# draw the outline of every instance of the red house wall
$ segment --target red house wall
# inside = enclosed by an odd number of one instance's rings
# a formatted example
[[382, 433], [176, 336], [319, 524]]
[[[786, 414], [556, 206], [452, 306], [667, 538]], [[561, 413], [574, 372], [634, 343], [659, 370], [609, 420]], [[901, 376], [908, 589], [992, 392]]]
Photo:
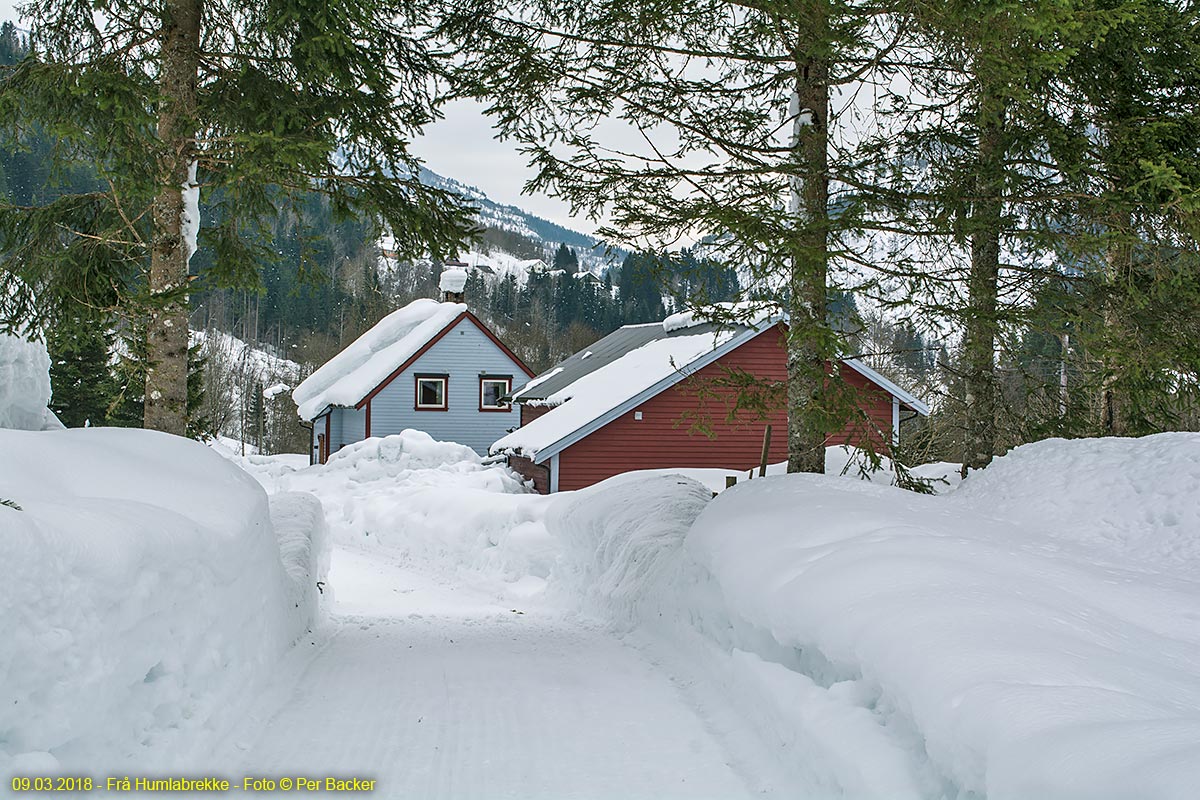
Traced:
[[[765, 424], [773, 424], [769, 461], [775, 463], [787, 459], [787, 421], [784, 409], [773, 411], [765, 421], [747, 413], [732, 424], [726, 421], [727, 404], [716, 398], [701, 400], [696, 393], [699, 384], [726, 376], [726, 368], [741, 369], [761, 379], [786, 380], [786, 362], [782, 330], [765, 332], [685, 380], [656, 396], [559, 453], [559, 490], [579, 489], [629, 470], [675, 467], [717, 467], [744, 471], [759, 464]], [[857, 443], [877, 428], [885, 434], [884, 445], [892, 427], [891, 396], [845, 365], [841, 365], [843, 378], [861, 391], [858, 400], [866, 416], [829, 440], [828, 444]], [[680, 421], [686, 411], [694, 414], [703, 409], [715, 438], [689, 432], [690, 421]], [[635, 412], [641, 412], [642, 420], [636, 420]]]
[[520, 404], [520, 426], [523, 427], [544, 414], [550, 410], [550, 407], [544, 406], [532, 406], [525, 404]]

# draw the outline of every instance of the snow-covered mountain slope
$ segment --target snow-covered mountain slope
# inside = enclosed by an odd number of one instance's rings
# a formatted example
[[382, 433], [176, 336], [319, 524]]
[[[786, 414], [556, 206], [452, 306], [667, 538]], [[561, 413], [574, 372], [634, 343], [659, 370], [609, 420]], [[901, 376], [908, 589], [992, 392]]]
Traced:
[[[599, 240], [594, 236], [571, 229], [537, 216], [518, 207], [494, 201], [478, 188], [452, 178], [445, 177], [426, 169], [421, 170], [421, 180], [426, 184], [454, 192], [466, 198], [479, 208], [478, 218], [482, 227], [512, 232], [541, 243], [545, 252], [544, 259], [549, 263], [557, 246], [563, 243], [576, 251], [582, 268], [599, 275], [612, 263], [619, 263], [626, 253], [622, 250], [614, 250], [610, 253], [599, 247]], [[519, 262], [529, 260], [494, 247], [461, 255], [470, 264], [482, 263], [516, 272], [520, 281], [527, 270], [518, 267]]]

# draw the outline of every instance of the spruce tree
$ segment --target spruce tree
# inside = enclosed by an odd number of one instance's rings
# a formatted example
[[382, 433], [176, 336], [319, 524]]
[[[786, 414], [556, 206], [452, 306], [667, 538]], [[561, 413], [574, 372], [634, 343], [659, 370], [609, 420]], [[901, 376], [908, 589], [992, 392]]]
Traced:
[[[487, 97], [501, 130], [524, 144], [539, 172], [530, 188], [557, 192], [581, 212], [606, 213], [612, 222], [599, 230], [605, 240], [632, 248], [667, 253], [682, 240], [705, 237], [715, 258], [751, 277], [746, 290], [785, 307], [791, 320], [787, 339], [789, 471], [822, 472], [826, 436], [843, 428], [855, 407], [827, 367], [842, 348], [826, 317], [826, 292], [839, 278], [829, 272], [833, 256], [855, 253], [850, 235], [861, 228], [860, 208], [845, 187], [859, 185], [867, 169], [860, 159], [834, 144], [844, 106], [830, 104], [831, 93], [871, 75], [886, 77], [894, 44], [902, 32], [886, 5], [826, 2], [745, 4], [718, 0], [678, 0], [634, 5], [616, 0], [529, 0], [482, 21], [470, 10], [448, 21], [448, 38], [461, 42], [466, 78], [478, 95]], [[616, 125], [624, 125], [630, 136], [619, 144], [604, 137]], [[623, 271], [620, 287], [625, 310], [634, 291]], [[841, 197], [830, 195], [841, 180]]]
[[[1173, 423], [1171, 413], [1161, 414], [1167, 394], [1197, 394], [1197, 380], [1178, 379], [1196, 372], [1195, 320], [1200, 318], [1200, 281], [1195, 272], [1200, 220], [1200, 7], [1170, 0], [1146, 0], [1114, 21], [1110, 30], [1079, 47], [1066, 69], [1066, 83], [1083, 99], [1076, 121], [1085, 131], [1086, 156], [1095, 167], [1084, 173], [1077, 206], [1078, 227], [1090, 235], [1092, 248], [1075, 260], [1084, 280], [1092, 285], [1079, 294], [1091, 303], [1085, 312], [1099, 310], [1101, 320], [1081, 326], [1076, 345], [1087, 354], [1086, 390], [1095, 393], [1095, 429], [1107, 435], [1128, 435], [1149, 432]], [[1093, 0], [1098, 10], [1111, 14], [1127, 5], [1117, 0]]]
[[[40, 125], [55, 135], [59, 163], [87, 163], [96, 177], [88, 190], [25, 205], [0, 203], [0, 232], [10, 256], [0, 290], [18, 293], [13, 320], [40, 323], [76, 303], [121, 314], [145, 332], [145, 425], [178, 434], [186, 433], [189, 263], [197, 244], [213, 252], [212, 280], [228, 285], [257, 286], [261, 257], [269, 251], [266, 223], [282, 208], [315, 191], [328, 197], [335, 214], [382, 219], [402, 254], [444, 256], [465, 238], [471, 213], [456, 195], [421, 184], [408, 141], [435, 117], [443, 57], [425, 38], [435, 5], [426, 3], [338, 2], [318, 6], [298, 1], [213, 3], [202, 0], [133, 0], [119, 14], [94, 16], [71, 0], [40, 0], [25, 9], [32, 25], [32, 55], [0, 73], [0, 130], [19, 139]], [[198, 196], [202, 193], [209, 224], [200, 226]]]
[[76, 317], [68, 320], [61, 320], [47, 332], [46, 342], [51, 362], [50, 374], [52, 390], [51, 408], [67, 428], [107, 425], [108, 409], [114, 398], [115, 387], [111, 371], [113, 334], [109, 332], [103, 320]]

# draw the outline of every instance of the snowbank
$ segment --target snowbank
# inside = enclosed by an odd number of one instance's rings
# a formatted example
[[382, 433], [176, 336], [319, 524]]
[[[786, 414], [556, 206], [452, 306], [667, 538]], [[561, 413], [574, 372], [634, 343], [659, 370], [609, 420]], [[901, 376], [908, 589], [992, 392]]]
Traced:
[[713, 682], [776, 753], [786, 781], [830, 797], [1145, 798], [1191, 798], [1200, 776], [1200, 571], [1190, 549], [1200, 534], [1196, 516], [1200, 436], [1171, 434], [1138, 440], [1052, 441], [1020, 448], [946, 496], [922, 496], [874, 483], [823, 476], [782, 476], [743, 482], [708, 503], [706, 488], [679, 476], [608, 482], [558, 499], [547, 515], [548, 532], [563, 543], [564, 554], [551, 580], [554, 593], [633, 636], [649, 636], [652, 656], [665, 662], [683, 684]]
[[1050, 531], [1056, 541], [1086, 546], [1091, 552], [1125, 566], [1135, 561], [1148, 567], [1200, 578], [1200, 433], [1166, 433], [1140, 438], [1053, 439], [1018, 447], [983, 471], [972, 474], [956, 492], [956, 499], [1001, 518]]
[[51, 386], [49, 377], [50, 361], [45, 344], [6, 334], [0, 333], [0, 428], [24, 430], [37, 430], [61, 428], [61, 424], [47, 408], [51, 398]]
[[[892, 460], [881, 455], [879, 469], [872, 469], [867, 456], [856, 448], [843, 445], [826, 447], [825, 464], [825, 474], [849, 479], [881, 482], [891, 485], [896, 485], [896, 476]], [[666, 475], [678, 475], [699, 482], [712, 492], [719, 493], [726, 489], [726, 477], [735, 476], [739, 482], [758, 478], [758, 467], [748, 470], [713, 467], [671, 467], [629, 471], [608, 479], [615, 483], [626, 481], [639, 481], [651, 476]], [[787, 461], [767, 465], [767, 476], [785, 475], [787, 471]], [[937, 483], [939, 472], [926, 479], [936, 482], [933, 486], [945, 485]]]
[[663, 583], [677, 563], [679, 548], [692, 523], [712, 498], [708, 487], [680, 474], [643, 474], [636, 482], [614, 478], [583, 490], [558, 496], [547, 512], [545, 524], [563, 551], [554, 571], [554, 591], [569, 605], [581, 604], [584, 609], [627, 626], [636, 622], [638, 605], [652, 588]]
[[311, 630], [318, 615], [320, 598], [325, 592], [331, 556], [331, 542], [321, 502], [313, 494], [298, 492], [275, 493], [269, 497], [270, 518], [276, 535], [283, 567], [288, 579], [288, 607], [291, 620], [289, 631], [293, 639]]
[[[683, 476], [664, 474], [634, 482], [612, 479], [576, 493], [560, 495], [547, 514], [547, 527], [564, 551], [551, 578], [551, 598], [610, 624], [667, 670], [681, 687], [700, 687], [692, 698], [724, 697], [725, 707], [702, 706], [699, 711], [721, 728], [727, 744], [739, 748], [738, 758], [748, 764], [763, 792], [825, 797], [920, 798], [918, 770], [869, 712], [870, 691], [851, 675], [833, 677], [819, 672], [821, 663], [805, 663], [798, 653], [772, 641], [769, 635], [730, 612], [720, 583], [688, 547], [690, 528], [710, 504], [711, 494], [704, 485]], [[739, 530], [724, 531], [732, 542], [741, 539]], [[800, 669], [801, 664], [820, 676], [820, 681]], [[752, 485], [771, 482], [756, 479]]]
[[372, 438], [343, 447], [324, 464], [294, 469], [276, 458], [250, 457], [239, 462], [271, 491], [307, 491], [322, 500], [335, 542], [355, 548], [384, 548], [404, 562], [418, 566], [425, 572], [454, 578], [469, 572], [471, 581], [487, 583], [498, 593], [527, 592], [541, 588], [557, 553], [541, 520], [551, 498], [530, 494], [520, 477], [502, 465], [485, 465], [477, 453], [464, 445], [437, 441], [422, 431], [406, 430], [397, 435]]
[[278, 655], [290, 642], [287, 584], [263, 491], [250, 477], [201, 444], [149, 431], [96, 428], [37, 433], [0, 431], [0, 495], [20, 508], [0, 506], [0, 559], [6, 574], [0, 585], [0, 772], [34, 763], [62, 769], [175, 768], [196, 763], [237, 714], [239, 699], [267, 678]]

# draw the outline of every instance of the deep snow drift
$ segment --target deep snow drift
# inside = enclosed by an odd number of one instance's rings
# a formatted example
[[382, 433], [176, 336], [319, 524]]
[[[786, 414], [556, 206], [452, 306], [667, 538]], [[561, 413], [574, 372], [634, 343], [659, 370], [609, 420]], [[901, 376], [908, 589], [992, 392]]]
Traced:
[[[408, 567], [503, 596], [601, 620], [671, 674], [760, 793], [875, 798], [1183, 798], [1200, 780], [1200, 569], [1194, 556], [1200, 532], [1200, 435], [1175, 433], [1135, 440], [1048, 441], [1019, 448], [961, 484], [940, 484], [941, 496], [921, 496], [855, 475], [778, 476], [741, 483], [712, 500], [710, 487], [666, 470], [620, 476], [590, 489], [545, 498], [524, 493], [515, 475], [461, 447], [411, 432], [349, 448], [324, 467], [251, 466], [270, 486], [313, 491], [326, 502], [337, 540], [394, 554]], [[916, 473], [939, 477], [950, 465], [933, 465]], [[847, 454], [832, 450], [828, 461], [839, 467]], [[710, 483], [724, 476], [685, 470]]]
[[611, 482], [561, 498], [547, 516], [549, 531], [566, 549], [551, 582], [560, 598], [584, 597], [583, 609], [628, 631], [650, 631], [668, 653], [689, 653], [674, 665], [738, 698], [757, 735], [793, 753], [784, 778], [838, 797], [1191, 798], [1200, 780], [1200, 568], [1196, 560], [1200, 435], [1167, 434], [1138, 440], [1049, 441], [1022, 447], [945, 496], [933, 497], [831, 476], [784, 476], [740, 484], [709, 503], [703, 488], [682, 478]]
[[242, 459], [227, 453], [272, 492], [311, 492], [322, 501], [334, 542], [357, 549], [385, 549], [391, 558], [447, 580], [465, 579], [499, 594], [523, 596], [541, 590], [556, 555], [541, 519], [552, 498], [529, 494], [520, 477], [502, 465], [488, 464], [468, 446], [437, 441], [422, 431], [407, 430], [393, 436], [372, 438], [343, 447], [325, 465], [297, 466], [293, 459], [253, 456]]
[[[137, 770], [198, 767], [214, 741], [238, 716], [241, 701], [266, 681], [281, 653], [311, 626], [314, 609], [309, 585], [320, 577], [325, 551], [305, 530], [320, 521], [320, 510], [310, 496], [278, 498], [271, 506], [258, 483], [208, 448], [185, 439], [142, 430], [93, 428], [39, 433], [0, 430], [0, 496], [20, 507], [0, 506], [0, 561], [6, 572], [0, 587], [0, 772], [36, 769], [62, 774], [72, 769]], [[273, 509], [280, 515], [288, 566], [285, 573], [271, 519]]]

